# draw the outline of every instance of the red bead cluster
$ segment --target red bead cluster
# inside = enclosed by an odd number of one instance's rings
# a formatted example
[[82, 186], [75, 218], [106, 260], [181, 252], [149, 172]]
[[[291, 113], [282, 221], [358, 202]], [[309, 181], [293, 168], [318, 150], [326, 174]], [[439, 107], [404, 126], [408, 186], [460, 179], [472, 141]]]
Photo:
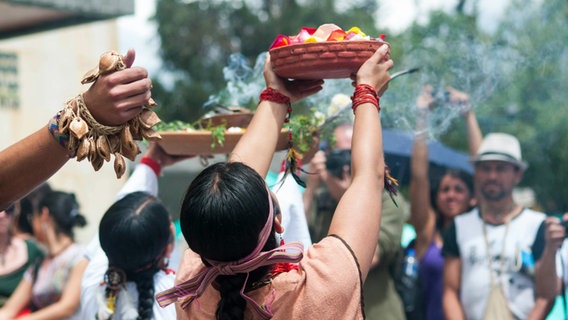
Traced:
[[355, 88], [354, 94], [351, 98], [352, 102], [352, 109], [355, 114], [356, 108], [360, 105], [364, 103], [370, 103], [376, 106], [377, 110], [380, 111], [379, 101], [380, 99], [375, 89], [371, 86], [367, 84], [358, 84]]

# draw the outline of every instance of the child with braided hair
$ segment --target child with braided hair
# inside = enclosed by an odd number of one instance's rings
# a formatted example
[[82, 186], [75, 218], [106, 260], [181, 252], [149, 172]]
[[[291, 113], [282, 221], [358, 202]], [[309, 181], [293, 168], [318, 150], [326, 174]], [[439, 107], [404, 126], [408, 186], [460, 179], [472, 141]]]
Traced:
[[112, 205], [103, 216], [99, 228], [99, 236], [100, 244], [108, 259], [108, 267], [104, 276], [104, 285], [96, 285], [88, 288], [82, 293], [90, 297], [96, 296], [96, 299], [83, 299], [82, 315], [86, 317], [92, 317], [96, 314], [98, 320], [113, 319], [174, 319], [175, 313], [174, 308], [153, 310], [155, 290], [164, 290], [173, 283], [173, 275], [167, 272], [165, 261], [172, 249], [173, 235], [169, 215], [163, 204], [155, 197], [145, 192], [135, 192], [127, 195]]
[[84, 273], [81, 286], [81, 310], [80, 314], [82, 319], [103, 319], [124, 320], [145, 319], [166, 320], [175, 318], [175, 311], [173, 307], [161, 309], [154, 298], [154, 294], [173, 285], [174, 275], [168, 264], [171, 260], [176, 260], [174, 244], [174, 228], [168, 211], [158, 198], [158, 179], [163, 168], [190, 157], [168, 155], [156, 142], [150, 142], [149, 146], [125, 184], [117, 195], [117, 201], [106, 211], [100, 222], [98, 235], [90, 242], [86, 251], [84, 261], [88, 264]]

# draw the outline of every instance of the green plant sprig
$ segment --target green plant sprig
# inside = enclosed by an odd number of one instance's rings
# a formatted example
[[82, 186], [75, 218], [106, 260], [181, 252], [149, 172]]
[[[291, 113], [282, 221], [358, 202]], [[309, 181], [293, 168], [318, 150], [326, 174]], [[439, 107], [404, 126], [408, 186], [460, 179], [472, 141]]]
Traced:
[[202, 123], [201, 119], [191, 123], [178, 120], [167, 122], [162, 122], [156, 125], [155, 128], [156, 131], [178, 131], [197, 130], [205, 130], [211, 132], [212, 140], [211, 147], [213, 151], [217, 145], [222, 146], [224, 145], [226, 128], [226, 120], [222, 123], [218, 125], [214, 126], [210, 120], [204, 127]]

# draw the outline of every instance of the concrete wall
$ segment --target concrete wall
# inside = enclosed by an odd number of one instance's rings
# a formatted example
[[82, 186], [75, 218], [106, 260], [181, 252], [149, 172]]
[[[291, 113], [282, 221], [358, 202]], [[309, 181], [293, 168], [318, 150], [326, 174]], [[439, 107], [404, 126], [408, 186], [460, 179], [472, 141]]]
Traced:
[[[108, 21], [86, 24], [74, 27], [69, 27], [0, 41], [0, 52], [14, 54], [17, 58], [17, 76], [19, 107], [10, 109], [0, 106], [0, 149], [3, 149], [20, 139], [45, 126], [51, 117], [60, 109], [64, 101], [87, 89], [87, 85], [81, 85], [80, 81], [85, 72], [97, 65], [100, 54], [108, 50], [119, 50], [117, 25], [115, 20]], [[53, 176], [49, 181], [54, 188], [75, 193], [81, 206], [80, 211], [87, 217], [88, 225], [84, 228], [76, 229], [77, 240], [85, 243], [95, 234], [101, 216], [113, 201], [116, 194], [125, 180], [117, 180], [111, 162], [105, 164], [99, 172], [94, 172], [90, 164], [84, 161], [79, 163], [71, 159], [65, 167]]]

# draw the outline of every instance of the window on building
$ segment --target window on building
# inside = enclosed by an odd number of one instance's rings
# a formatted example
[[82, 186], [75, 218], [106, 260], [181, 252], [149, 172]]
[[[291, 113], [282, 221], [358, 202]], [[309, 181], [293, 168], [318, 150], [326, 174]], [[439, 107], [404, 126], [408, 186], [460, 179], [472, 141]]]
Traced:
[[15, 109], [19, 108], [20, 103], [18, 91], [19, 91], [18, 78], [18, 63], [17, 55], [12, 53], [0, 52], [0, 109]]

